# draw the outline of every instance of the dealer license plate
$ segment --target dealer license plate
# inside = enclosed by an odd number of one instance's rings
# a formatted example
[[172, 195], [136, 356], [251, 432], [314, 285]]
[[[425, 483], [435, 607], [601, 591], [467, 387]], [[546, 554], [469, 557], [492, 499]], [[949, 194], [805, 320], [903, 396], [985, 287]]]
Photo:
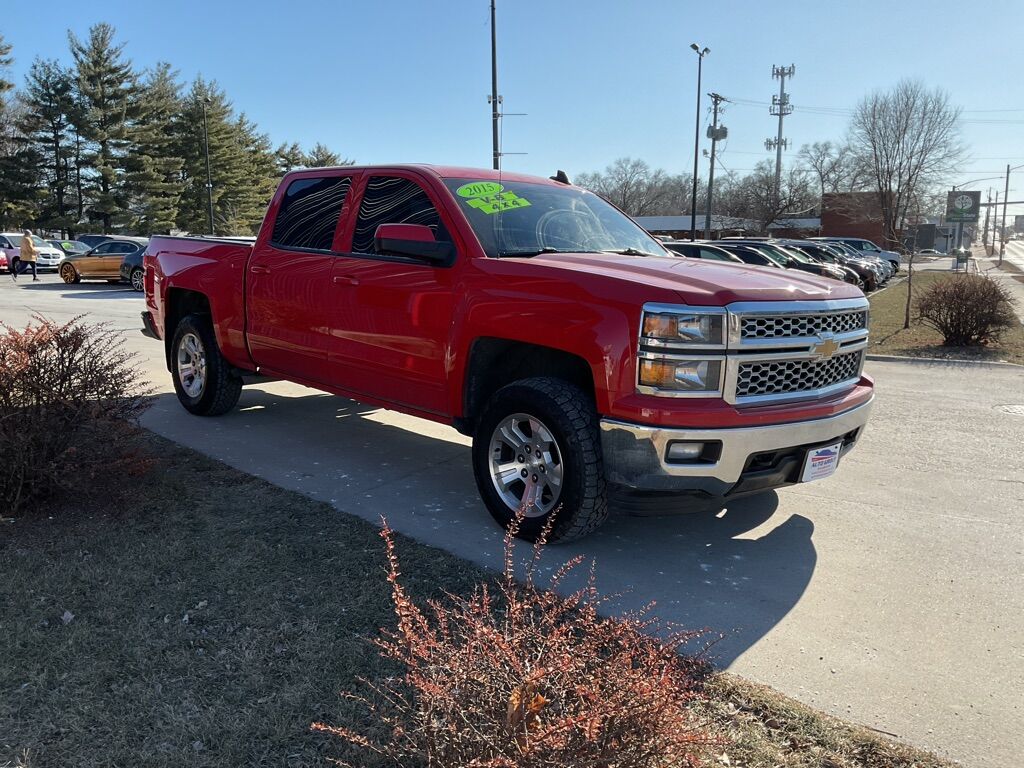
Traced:
[[808, 482], [825, 478], [833, 474], [837, 468], [840, 456], [842, 441], [830, 445], [809, 450], [805, 460], [801, 478], [801, 482]]

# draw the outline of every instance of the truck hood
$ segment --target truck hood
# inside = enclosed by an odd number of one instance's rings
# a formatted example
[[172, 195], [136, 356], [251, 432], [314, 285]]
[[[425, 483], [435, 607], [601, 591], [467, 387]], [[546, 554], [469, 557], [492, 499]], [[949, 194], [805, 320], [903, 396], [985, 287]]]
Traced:
[[679, 257], [644, 257], [609, 254], [543, 254], [529, 259], [529, 264], [537, 267], [596, 275], [646, 288], [672, 291], [678, 294], [684, 303], [699, 306], [720, 306], [739, 301], [816, 301], [859, 297], [863, 295], [856, 286], [804, 272]]

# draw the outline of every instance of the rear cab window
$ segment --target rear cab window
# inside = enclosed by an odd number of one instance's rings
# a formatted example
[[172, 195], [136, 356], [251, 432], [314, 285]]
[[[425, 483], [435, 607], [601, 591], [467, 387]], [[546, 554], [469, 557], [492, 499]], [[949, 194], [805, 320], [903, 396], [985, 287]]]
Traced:
[[352, 184], [352, 175], [339, 176], [309, 177], [295, 179], [288, 185], [277, 212], [271, 237], [271, 244], [277, 248], [301, 250], [332, 251], [335, 233], [345, 201]]

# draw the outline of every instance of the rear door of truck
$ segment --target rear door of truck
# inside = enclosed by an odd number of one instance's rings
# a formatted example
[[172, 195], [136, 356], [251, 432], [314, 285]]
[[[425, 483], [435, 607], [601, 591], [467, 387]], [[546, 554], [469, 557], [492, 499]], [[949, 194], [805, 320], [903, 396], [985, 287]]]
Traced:
[[312, 382], [332, 383], [327, 361], [334, 296], [331, 280], [337, 253], [335, 239], [339, 230], [339, 223], [347, 214], [346, 204], [357, 173], [334, 168], [315, 175], [304, 175], [290, 180], [271, 206], [247, 267], [247, 331], [251, 353], [258, 366]]

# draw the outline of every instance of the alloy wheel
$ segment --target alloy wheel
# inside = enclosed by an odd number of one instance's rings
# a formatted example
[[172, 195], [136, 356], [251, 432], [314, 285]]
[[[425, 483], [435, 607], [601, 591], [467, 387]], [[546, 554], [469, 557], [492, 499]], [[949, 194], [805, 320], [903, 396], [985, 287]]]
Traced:
[[177, 373], [183, 389], [189, 398], [197, 398], [201, 396], [204, 390], [207, 377], [207, 365], [205, 352], [202, 342], [196, 334], [188, 333], [181, 337], [177, 352]]
[[560, 498], [563, 478], [561, 451], [550, 429], [535, 417], [517, 412], [502, 420], [493, 431], [489, 447], [489, 469], [494, 488], [504, 503], [513, 511], [521, 510], [526, 518], [543, 517], [554, 509]]

